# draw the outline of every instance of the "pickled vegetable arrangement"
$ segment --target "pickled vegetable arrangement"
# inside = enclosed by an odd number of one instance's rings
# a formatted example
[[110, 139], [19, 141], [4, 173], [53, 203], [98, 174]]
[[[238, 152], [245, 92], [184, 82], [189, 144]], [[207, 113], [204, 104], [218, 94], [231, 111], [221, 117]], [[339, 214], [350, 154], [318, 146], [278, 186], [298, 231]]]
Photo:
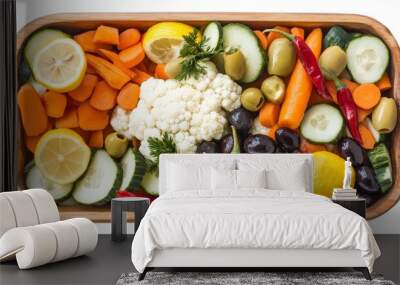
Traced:
[[390, 61], [390, 54], [384, 42], [374, 35], [354, 33], [336, 25], [324, 31], [319, 28], [304, 30], [300, 27], [267, 27], [263, 30], [253, 30], [245, 24], [210, 22], [202, 28], [176, 22], [160, 22], [143, 31], [132, 27], [125, 29], [105, 25], [75, 34], [69, 34], [57, 29], [43, 29], [32, 34], [26, 41], [19, 69], [18, 105], [23, 129], [25, 146], [32, 156], [26, 167], [26, 187], [41, 187], [47, 189], [59, 203], [76, 203], [88, 205], [106, 205], [113, 196], [134, 196], [154, 198], [158, 193], [158, 164], [161, 153], [313, 153], [315, 163], [314, 180], [314, 193], [330, 197], [333, 189], [341, 186], [345, 159], [350, 156], [354, 169], [353, 184], [361, 197], [366, 197], [369, 206], [391, 191], [394, 181], [390, 151], [391, 135], [398, 121], [398, 107], [395, 100], [387, 95], [393, 86], [387, 68]]

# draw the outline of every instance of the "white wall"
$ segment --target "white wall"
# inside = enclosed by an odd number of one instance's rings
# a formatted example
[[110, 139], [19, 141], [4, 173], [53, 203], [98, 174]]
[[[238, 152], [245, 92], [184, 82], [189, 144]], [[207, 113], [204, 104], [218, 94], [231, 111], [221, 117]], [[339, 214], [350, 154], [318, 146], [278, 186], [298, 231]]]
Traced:
[[[364, 0], [362, 1], [354, 0], [318, 1], [312, 0], [281, 0], [277, 1], [257, 0], [236, 1], [230, 0], [148, 0], [17, 0], [17, 28], [19, 29], [31, 21], [39, 17], [55, 13], [76, 12], [183, 12], [187, 11], [192, 12], [307, 12], [334, 13], [346, 13], [361, 14], [370, 16], [380, 21], [388, 27], [398, 40], [400, 37], [400, 30], [398, 10], [400, 6], [398, 0]], [[400, 203], [399, 203], [386, 214], [374, 220], [370, 223], [374, 232], [384, 234], [400, 234]], [[106, 233], [110, 231], [109, 225], [103, 224], [99, 224], [99, 229], [101, 233]]]

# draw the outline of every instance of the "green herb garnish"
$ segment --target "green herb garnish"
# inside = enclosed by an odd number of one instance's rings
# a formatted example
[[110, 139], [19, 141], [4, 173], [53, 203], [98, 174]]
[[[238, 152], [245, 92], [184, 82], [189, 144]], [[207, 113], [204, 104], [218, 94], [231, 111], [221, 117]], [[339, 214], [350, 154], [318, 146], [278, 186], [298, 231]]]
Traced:
[[197, 34], [199, 33], [197, 29], [194, 29], [191, 33], [183, 36], [184, 40], [184, 44], [180, 51], [180, 57], [184, 59], [181, 63], [181, 71], [175, 79], [179, 80], [183, 80], [193, 76], [197, 80], [201, 74], [205, 74], [206, 72], [205, 66], [200, 63], [210, 59], [214, 56], [223, 51], [223, 47], [224, 46], [220, 45], [215, 48], [211, 48], [207, 45], [208, 39], [207, 37], [203, 37], [201, 41], [197, 41]]
[[147, 143], [148, 141], [150, 152], [150, 154], [153, 159], [147, 159], [146, 162], [147, 171], [152, 172], [158, 172], [159, 160], [159, 156], [164, 153], [177, 153], [176, 145], [173, 139], [169, 134], [165, 133], [164, 133], [161, 139], [159, 138], [152, 137], [148, 138]]

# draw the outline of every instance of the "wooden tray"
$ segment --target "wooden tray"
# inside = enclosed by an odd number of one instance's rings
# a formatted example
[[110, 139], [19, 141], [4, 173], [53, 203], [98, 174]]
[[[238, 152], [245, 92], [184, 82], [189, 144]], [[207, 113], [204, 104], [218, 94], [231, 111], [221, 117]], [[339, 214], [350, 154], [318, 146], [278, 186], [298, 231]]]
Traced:
[[[157, 22], [164, 21], [178, 21], [200, 26], [212, 20], [223, 22], [242, 22], [257, 30], [278, 25], [299, 26], [309, 29], [316, 27], [326, 28], [336, 24], [352, 30], [377, 35], [386, 43], [391, 53], [391, 61], [389, 71], [393, 86], [390, 94], [400, 106], [400, 53], [398, 45], [390, 31], [381, 23], [371, 18], [365, 16], [349, 14], [317, 14], [283, 13], [74, 13], [72, 14], [56, 14], [40, 18], [26, 25], [17, 35], [17, 44], [18, 54], [20, 54], [22, 45], [28, 36], [37, 29], [45, 27], [56, 27], [72, 33], [95, 28], [100, 24], [108, 24], [119, 28], [134, 27], [144, 30]], [[395, 183], [389, 193], [383, 197], [367, 210], [367, 218], [371, 219], [380, 216], [394, 206], [400, 197], [400, 124], [398, 123], [393, 135], [391, 153]], [[77, 206], [64, 208], [60, 207], [62, 217], [85, 216], [95, 221], [108, 221], [107, 208], [94, 209], [90, 207]], [[23, 136], [20, 130], [21, 135], [18, 139], [19, 155], [19, 179], [18, 184], [20, 189], [24, 189], [23, 172], [23, 167], [25, 163], [26, 152], [23, 146]]]

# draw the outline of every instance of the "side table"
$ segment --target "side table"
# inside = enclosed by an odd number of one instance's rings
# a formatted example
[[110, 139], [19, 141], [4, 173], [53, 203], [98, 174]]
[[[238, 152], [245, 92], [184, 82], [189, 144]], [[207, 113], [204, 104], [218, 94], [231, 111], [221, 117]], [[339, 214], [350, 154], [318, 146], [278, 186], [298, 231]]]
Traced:
[[332, 199], [333, 202], [340, 205], [345, 208], [356, 213], [362, 217], [365, 218], [366, 216], [366, 200], [361, 198], [357, 198], [349, 200]]
[[127, 233], [127, 222], [126, 211], [130, 211], [134, 212], [134, 223], [135, 225], [134, 232], [135, 235], [136, 233], [141, 221], [145, 214], [150, 204], [150, 199], [146, 198], [136, 197], [126, 197], [122, 198], [113, 198], [111, 202], [112, 226], [112, 232], [111, 230], [112, 237], [112, 241], [122, 241], [126, 239]]

